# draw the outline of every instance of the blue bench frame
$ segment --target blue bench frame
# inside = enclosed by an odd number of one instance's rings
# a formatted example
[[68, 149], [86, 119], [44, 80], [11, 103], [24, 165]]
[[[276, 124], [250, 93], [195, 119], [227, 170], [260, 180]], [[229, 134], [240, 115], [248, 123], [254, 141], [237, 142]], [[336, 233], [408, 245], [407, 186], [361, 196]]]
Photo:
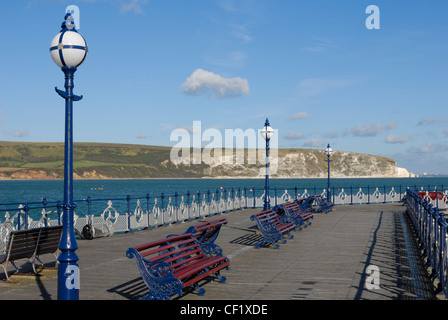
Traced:
[[[208, 255], [215, 256], [224, 253], [221, 247], [215, 243], [221, 229], [222, 225], [229, 223], [225, 217], [220, 219], [214, 220], [200, 223], [189, 227], [183, 234], [193, 234], [198, 241], [203, 251]], [[178, 236], [173, 234], [166, 237]]]
[[128, 249], [126, 254], [129, 259], [135, 258], [138, 268], [143, 280], [149, 289], [146, 299], [169, 300], [171, 296], [177, 294], [182, 297], [184, 289], [193, 286], [197, 291], [199, 295], [204, 295], [205, 289], [199, 287], [198, 282], [208, 276], [215, 275], [221, 283], [225, 282], [227, 278], [220, 274], [220, 270], [229, 267], [230, 263], [228, 258], [222, 255], [213, 256], [209, 256], [204, 253], [198, 241], [193, 234], [185, 234], [177, 236], [173, 236], [153, 242]]
[[280, 240], [283, 244], [287, 241], [282, 237], [287, 234], [291, 240], [295, 237], [291, 233], [291, 231], [296, 230], [297, 226], [291, 222], [283, 221], [276, 212], [271, 210], [266, 210], [253, 215], [249, 218], [253, 221], [256, 221], [258, 229], [263, 237], [263, 239], [255, 245], [257, 249], [266, 244], [272, 244], [276, 250], [280, 247], [276, 242]]
[[295, 201], [290, 202], [278, 205], [273, 208], [280, 216], [284, 216], [286, 221], [293, 223], [297, 226], [299, 230], [302, 230], [302, 227], [306, 228], [313, 223], [311, 221], [314, 217], [314, 213], [310, 211], [302, 211], [300, 204]]
[[313, 202], [312, 205], [317, 206], [316, 212], [319, 212], [328, 213], [332, 211], [333, 207], [334, 204], [321, 196], [322, 195], [313, 195], [309, 197], [312, 198]]

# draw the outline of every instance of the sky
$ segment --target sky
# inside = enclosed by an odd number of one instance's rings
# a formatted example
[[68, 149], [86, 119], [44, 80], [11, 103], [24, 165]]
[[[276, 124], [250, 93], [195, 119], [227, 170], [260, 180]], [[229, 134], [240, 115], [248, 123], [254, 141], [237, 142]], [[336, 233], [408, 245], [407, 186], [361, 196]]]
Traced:
[[[194, 121], [200, 121], [202, 133], [209, 129], [221, 132], [224, 146], [226, 129], [260, 130], [268, 118], [276, 133], [279, 148], [301, 148], [324, 149], [329, 143], [334, 150], [372, 154], [395, 159], [398, 166], [417, 174], [448, 174], [448, 18], [448, 0], [368, 0], [269, 0], [22, 0], [0, 2], [0, 141], [64, 142], [64, 100], [56, 94], [54, 87], [64, 88], [64, 75], [49, 55], [50, 42], [59, 32], [67, 7], [74, 4], [78, 9], [79, 32], [86, 40], [89, 50], [87, 58], [75, 73], [74, 94], [83, 96], [82, 100], [74, 103], [74, 141], [173, 146], [180, 142], [171, 136], [177, 128], [192, 132]], [[202, 147], [209, 143], [200, 134]], [[374, 11], [368, 10], [370, 5], [376, 6]]]

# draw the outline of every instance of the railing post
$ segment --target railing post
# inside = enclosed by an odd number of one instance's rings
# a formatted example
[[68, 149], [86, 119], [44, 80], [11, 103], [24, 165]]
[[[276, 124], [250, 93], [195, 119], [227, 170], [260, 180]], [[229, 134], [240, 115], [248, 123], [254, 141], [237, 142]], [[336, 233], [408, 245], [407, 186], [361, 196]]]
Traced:
[[58, 223], [58, 225], [61, 225], [61, 209], [62, 207], [61, 202], [62, 201], [58, 200], [56, 205], [57, 207]]
[[24, 213], [25, 211], [24, 224], [25, 230], [29, 229], [28, 228], [28, 222], [29, 212], [29, 208], [28, 203], [25, 203], [25, 206], [23, 207]]
[[161, 197], [161, 207], [160, 211], [162, 219], [161, 220], [161, 225], [164, 225], [165, 223], [165, 217], [164, 200], [165, 196], [163, 192], [162, 193], [160, 197]]
[[256, 200], [255, 191], [255, 187], [253, 187], [253, 208], [257, 207], [256, 206]]
[[[227, 203], [228, 197], [227, 188], [224, 188], [224, 213], [228, 213]], [[222, 192], [221, 190], [221, 194], [222, 196]], [[220, 213], [221, 215], [221, 212]]]
[[177, 204], [178, 196], [178, 192], [176, 191], [174, 195], [175, 199], [175, 203], [174, 207], [176, 219], [176, 222], [179, 222], [178, 208]]
[[438, 197], [437, 186], [435, 186], [435, 191], [436, 203], [436, 207], [440, 206], [438, 204]]
[[207, 192], [208, 209], [209, 213], [208, 211], [208, 215], [211, 215], [211, 198], [210, 200], [211, 194], [209, 188]]
[[46, 207], [48, 203], [46, 200], [45, 196], [42, 200], [43, 210], [45, 210], [45, 214], [44, 225], [46, 227], [48, 227], [48, 223], [47, 218], [48, 214], [47, 213]]
[[91, 210], [91, 198], [92, 197], [88, 196], [86, 202], [87, 200], [87, 206], [88, 208], [87, 213], [90, 217], [92, 215]]
[[247, 189], [248, 188], [244, 187], [244, 198], [245, 200], [244, 205], [245, 203], [244, 209], [247, 209]]
[[197, 195], [197, 201], [196, 199], [198, 206], [198, 218], [200, 218], [201, 214], [200, 216], [201, 210], [201, 200], [200, 195], [201, 193], [199, 189], [197, 192], [198, 197]]
[[351, 198], [350, 205], [353, 205], [353, 188], [354, 187], [350, 186], [350, 194]]
[[149, 205], [150, 199], [150, 193], [147, 193], [146, 195], [146, 199], [147, 203], [146, 201], [147, 206], [146, 210], [147, 214], [147, 224], [149, 229], [150, 225], [150, 209]]
[[190, 202], [190, 193], [188, 190], [186, 194], [187, 196], [187, 201], [188, 219], [189, 220], [191, 219], [190, 212], [191, 207]]
[[367, 186], [368, 192], [368, 199], [367, 204], [370, 204], [370, 186]]
[[277, 187], [274, 187], [274, 192], [275, 200], [276, 201], [274, 202], [276, 207], [277, 203]]
[[130, 195], [127, 195], [126, 199], [127, 201], [127, 217], [128, 229], [131, 233], [132, 232], [131, 225], [131, 217], [130, 206], [130, 202], [131, 198]]

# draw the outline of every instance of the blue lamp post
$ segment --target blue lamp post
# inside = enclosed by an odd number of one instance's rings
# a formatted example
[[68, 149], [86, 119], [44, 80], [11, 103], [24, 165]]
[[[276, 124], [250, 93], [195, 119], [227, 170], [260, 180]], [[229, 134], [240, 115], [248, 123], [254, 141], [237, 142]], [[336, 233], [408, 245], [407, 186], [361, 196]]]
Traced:
[[82, 96], [77, 96], [73, 94], [73, 82], [74, 74], [77, 69], [84, 61], [87, 55], [87, 45], [83, 37], [76, 31], [71, 14], [67, 13], [62, 24], [60, 33], [55, 36], [52, 41], [50, 47], [50, 54], [54, 62], [61, 68], [65, 75], [65, 91], [55, 88], [56, 92], [65, 100], [65, 134], [64, 187], [64, 198], [62, 206], [63, 210], [63, 230], [59, 248], [61, 252], [58, 258], [58, 299], [63, 300], [79, 300], [79, 270], [77, 262], [79, 260], [76, 253], [77, 247], [74, 230], [74, 211], [75, 205], [73, 199], [73, 101], [78, 101], [82, 99]]
[[328, 171], [327, 188], [327, 199], [330, 203], [331, 202], [331, 198], [330, 183], [330, 162], [333, 160], [330, 160], [330, 158], [333, 153], [333, 151], [329, 143], [325, 151], [326, 156], [327, 154], [327, 160], [324, 161], [328, 162]]
[[269, 121], [267, 118], [264, 126], [260, 133], [263, 138], [265, 139], [266, 143], [266, 166], [265, 187], [265, 194], [264, 205], [263, 210], [269, 210], [270, 208], [269, 187], [269, 142], [273, 135], [274, 135], [274, 131], [270, 126]]

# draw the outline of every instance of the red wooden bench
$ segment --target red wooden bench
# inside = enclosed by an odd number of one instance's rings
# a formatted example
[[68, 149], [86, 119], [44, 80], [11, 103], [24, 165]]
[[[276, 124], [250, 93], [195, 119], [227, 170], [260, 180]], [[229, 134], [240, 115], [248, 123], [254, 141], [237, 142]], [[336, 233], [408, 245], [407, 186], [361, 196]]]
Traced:
[[206, 277], [210, 275], [215, 275], [221, 282], [225, 282], [226, 278], [220, 274], [220, 270], [228, 268], [230, 263], [227, 257], [222, 255], [214, 256], [209, 256], [205, 254], [193, 234], [182, 234], [184, 235], [174, 236], [146, 244], [141, 245], [127, 250], [127, 257], [131, 259], [135, 258], [138, 268], [145, 283], [149, 289], [149, 293], [146, 299], [161, 299], [168, 300], [173, 295], [177, 294], [181, 296], [186, 288], [192, 286], [197, 290], [199, 295], [204, 295], [205, 291], [203, 288], [199, 288], [198, 282]]
[[329, 201], [325, 198], [324, 198], [320, 195], [313, 195], [309, 197], [310, 201], [310, 207], [312, 206], [315, 212], [319, 212], [328, 213], [332, 211], [333, 207], [334, 204], [330, 201]]
[[268, 243], [272, 244], [276, 250], [279, 246], [276, 242], [280, 239], [284, 244], [287, 241], [282, 237], [287, 234], [291, 240], [293, 237], [290, 232], [296, 229], [296, 225], [290, 222], [286, 222], [281, 220], [279, 216], [276, 212], [271, 210], [266, 210], [251, 216], [251, 220], [256, 222], [259, 230], [263, 237], [263, 238], [260, 242], [256, 244], [256, 249]]
[[199, 223], [187, 229], [186, 233], [193, 233], [198, 240], [202, 239], [207, 240], [214, 237], [213, 242], [216, 237], [217, 237], [217, 233], [219, 233], [221, 226], [228, 223], [227, 219], [226, 218], [223, 218], [219, 219], [205, 222]]
[[215, 247], [219, 248], [219, 246], [214, 243], [219, 234], [220, 230], [223, 225], [228, 223], [227, 218], [223, 218], [215, 220], [209, 221], [197, 224], [187, 229], [186, 233], [192, 233], [198, 239], [199, 243], [209, 247]]
[[[199, 223], [190, 227], [186, 230], [184, 234], [193, 234], [198, 241], [202, 248], [204, 252], [209, 255], [219, 255], [223, 252], [220, 246], [214, 243], [220, 232], [222, 225], [229, 223], [226, 218], [222, 218], [215, 220]], [[169, 235], [166, 237], [172, 237], [177, 235]]]
[[311, 221], [314, 217], [314, 213], [310, 211], [303, 211], [300, 206], [300, 204], [295, 201], [284, 203], [276, 206], [274, 209], [280, 215], [284, 215], [286, 220], [293, 223], [301, 230], [302, 226], [306, 228], [309, 225], [311, 225]]

